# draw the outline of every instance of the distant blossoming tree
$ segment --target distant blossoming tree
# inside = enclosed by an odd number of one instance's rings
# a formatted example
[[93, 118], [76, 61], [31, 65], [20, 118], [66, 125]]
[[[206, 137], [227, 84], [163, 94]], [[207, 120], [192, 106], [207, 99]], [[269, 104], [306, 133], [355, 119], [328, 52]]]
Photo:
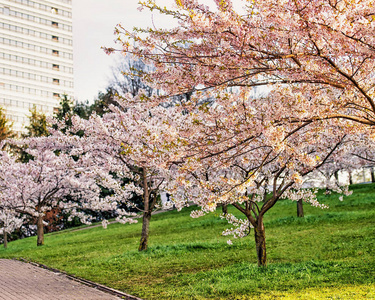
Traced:
[[[90, 219], [83, 213], [84, 209], [110, 210], [113, 209], [110, 205], [105, 204], [100, 200], [99, 195], [100, 190], [96, 184], [96, 175], [89, 172], [83, 167], [80, 161], [76, 161], [69, 155], [63, 153], [57, 154], [53, 151], [35, 147], [35, 140], [38, 145], [40, 140], [34, 138], [34, 142], [28, 141], [29, 148], [26, 151], [34, 158], [25, 163], [17, 162], [15, 158], [11, 157], [6, 153], [1, 153], [1, 171], [3, 175], [1, 179], [2, 193], [2, 197], [0, 206], [2, 213], [12, 212], [15, 220], [18, 218], [37, 219], [37, 246], [44, 245], [44, 226], [43, 217], [47, 211], [56, 208], [70, 212], [71, 217], [76, 216], [80, 218], [82, 222], [90, 223]], [[69, 195], [72, 201], [61, 201]], [[43, 147], [45, 147], [45, 140], [43, 140]]]

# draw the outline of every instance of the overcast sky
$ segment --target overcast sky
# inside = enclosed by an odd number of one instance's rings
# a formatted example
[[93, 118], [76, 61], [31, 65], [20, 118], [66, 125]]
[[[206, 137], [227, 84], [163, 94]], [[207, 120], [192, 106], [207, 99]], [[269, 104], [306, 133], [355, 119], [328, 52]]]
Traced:
[[[126, 28], [132, 29], [134, 26], [143, 27], [147, 27], [152, 25], [152, 18], [157, 27], [163, 27], [168, 25], [168, 20], [164, 19], [155, 12], [152, 17], [151, 13], [145, 10], [141, 12], [137, 10], [139, 0], [73, 0], [73, 34], [74, 56], [74, 72], [75, 98], [80, 101], [93, 100], [100, 90], [104, 91], [110, 80], [112, 75], [112, 70], [114, 63], [114, 57], [106, 55], [100, 47], [105, 46], [109, 47], [114, 46], [115, 37], [113, 34], [116, 24], [120, 23]], [[170, 5], [174, 0], [162, 0], [163, 5]]]

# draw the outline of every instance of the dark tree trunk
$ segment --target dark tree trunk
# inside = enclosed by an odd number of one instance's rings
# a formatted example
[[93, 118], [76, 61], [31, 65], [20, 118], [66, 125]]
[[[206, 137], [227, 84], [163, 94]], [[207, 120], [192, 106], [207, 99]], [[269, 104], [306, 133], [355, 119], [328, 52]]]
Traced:
[[334, 174], [335, 179], [338, 184], [339, 182], [339, 171], [335, 171]]
[[371, 182], [374, 183], [375, 182], [374, 167], [371, 167], [370, 172], [371, 170]]
[[145, 211], [143, 215], [143, 219], [142, 230], [141, 238], [139, 247], [139, 251], [147, 250], [148, 245], [149, 231], [149, 227], [151, 216], [151, 212], [147, 211]]
[[304, 217], [303, 202], [303, 200], [301, 199], [297, 201], [297, 217]]
[[37, 220], [37, 246], [41, 246], [44, 245], [44, 232], [43, 217], [44, 216], [40, 215]]
[[349, 171], [349, 185], [352, 185], [353, 184], [353, 180], [352, 173], [353, 172]]
[[223, 204], [222, 207], [222, 212], [225, 217], [228, 213], [228, 209], [226, 204]]
[[4, 227], [4, 232], [3, 236], [4, 240], [4, 248], [7, 248], [7, 233]]
[[142, 229], [141, 238], [139, 248], [138, 250], [141, 251], [147, 250], [148, 245], [149, 231], [149, 225], [151, 217], [150, 202], [150, 195], [148, 187], [147, 175], [146, 168], [143, 168], [142, 174], [144, 195], [143, 193], [144, 207]]
[[265, 234], [265, 230], [263, 222], [263, 217], [259, 216], [257, 220], [257, 225], [254, 229], [255, 238], [256, 248], [258, 263], [258, 267], [266, 267], [267, 263], [266, 256], [266, 245]]

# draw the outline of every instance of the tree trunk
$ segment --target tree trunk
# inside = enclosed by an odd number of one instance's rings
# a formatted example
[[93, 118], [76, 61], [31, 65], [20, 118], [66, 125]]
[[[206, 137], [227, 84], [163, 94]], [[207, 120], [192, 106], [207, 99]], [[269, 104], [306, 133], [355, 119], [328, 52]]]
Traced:
[[297, 201], [297, 217], [304, 217], [303, 204], [303, 200], [301, 199]]
[[352, 173], [353, 172], [349, 171], [349, 185], [352, 185], [353, 183]]
[[263, 217], [259, 216], [257, 220], [257, 225], [258, 226], [254, 227], [255, 237], [256, 248], [258, 263], [258, 267], [266, 267], [267, 263], [266, 258], [266, 245], [265, 234], [265, 230], [263, 222]]
[[371, 167], [370, 172], [371, 170], [371, 182], [374, 183], [375, 182], [374, 167]]
[[334, 174], [335, 179], [338, 185], [339, 183], [339, 171], [335, 171]]
[[138, 250], [141, 251], [147, 250], [149, 233], [149, 225], [151, 217], [150, 204], [150, 196], [148, 188], [147, 175], [146, 168], [143, 168], [142, 174], [144, 195], [143, 194], [144, 206], [143, 221], [141, 238], [139, 248]]
[[228, 211], [227, 204], [223, 204], [222, 207], [222, 212], [225, 217], [228, 213]]
[[143, 215], [143, 219], [142, 230], [141, 238], [139, 247], [139, 251], [147, 250], [148, 245], [149, 231], [149, 227], [151, 216], [151, 212], [149, 211], [145, 211]]
[[7, 248], [7, 233], [4, 227], [4, 232], [3, 236], [4, 240], [4, 248]]
[[37, 225], [37, 246], [41, 246], [44, 245], [44, 233], [43, 216], [41, 215], [38, 216]]

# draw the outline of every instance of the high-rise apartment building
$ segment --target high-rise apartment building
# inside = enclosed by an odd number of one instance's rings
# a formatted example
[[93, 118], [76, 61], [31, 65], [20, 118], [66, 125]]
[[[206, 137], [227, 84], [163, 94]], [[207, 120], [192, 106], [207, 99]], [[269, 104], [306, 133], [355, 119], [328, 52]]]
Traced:
[[0, 106], [4, 108], [7, 116], [13, 123], [13, 130], [22, 132], [22, 126], [28, 123], [29, 110], [35, 105], [38, 111], [42, 111], [48, 114], [52, 114], [53, 110], [59, 105], [60, 98], [64, 93], [73, 98], [73, 56], [72, 33], [72, 0], [0, 0]]

